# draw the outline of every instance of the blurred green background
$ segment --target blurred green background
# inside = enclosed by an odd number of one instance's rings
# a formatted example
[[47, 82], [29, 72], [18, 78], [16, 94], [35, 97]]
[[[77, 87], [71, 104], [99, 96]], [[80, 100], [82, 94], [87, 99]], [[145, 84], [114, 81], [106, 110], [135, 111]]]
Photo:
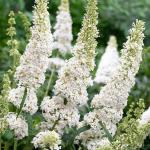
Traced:
[[[121, 49], [123, 44], [126, 40], [126, 36], [128, 35], [128, 30], [131, 26], [133, 21], [136, 19], [141, 19], [145, 21], [145, 37], [144, 44], [145, 42], [143, 57], [143, 61], [139, 72], [136, 79], [136, 85], [132, 91], [129, 98], [129, 103], [132, 101], [138, 101], [140, 97], [144, 99], [146, 103], [146, 107], [150, 106], [150, 46], [150, 0], [98, 0], [99, 14], [99, 21], [98, 28], [100, 32], [100, 35], [98, 39], [98, 46], [97, 50], [96, 63], [98, 63], [106, 45], [110, 35], [116, 35], [118, 42], [119, 50]], [[9, 57], [9, 49], [6, 44], [8, 38], [6, 34], [6, 30], [8, 26], [8, 14], [10, 10], [14, 10], [17, 15], [18, 10], [24, 12], [29, 18], [31, 22], [32, 18], [32, 12], [33, 8], [34, 0], [0, 0], [0, 82], [1, 84], [3, 74], [8, 69], [10, 64]], [[74, 39], [73, 44], [77, 38], [77, 34], [80, 30], [81, 24], [85, 10], [86, 0], [70, 0], [70, 9], [73, 20], [73, 31]], [[17, 38], [21, 43], [19, 48], [20, 52], [24, 51], [26, 43], [24, 32], [22, 28], [22, 23], [16, 14], [17, 24]], [[57, 10], [61, 0], [50, 0], [49, 7], [49, 11], [51, 15], [51, 20], [52, 26], [54, 26], [56, 17]], [[95, 85], [92, 90], [91, 88], [89, 91], [92, 94], [97, 93], [99, 88]], [[145, 146], [141, 149], [146, 150], [150, 150], [150, 145], [146, 140]]]

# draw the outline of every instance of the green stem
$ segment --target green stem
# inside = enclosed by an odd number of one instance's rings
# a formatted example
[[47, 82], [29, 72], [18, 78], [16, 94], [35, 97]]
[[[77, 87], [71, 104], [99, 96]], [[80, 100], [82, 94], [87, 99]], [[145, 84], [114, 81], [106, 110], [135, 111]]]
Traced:
[[[44, 95], [44, 97], [48, 95], [49, 90], [51, 86], [53, 77], [55, 73], [55, 68], [52, 68], [51, 74], [48, 82], [48, 87], [47, 85], [46, 91]], [[58, 51], [56, 54], [56, 57], [58, 57]]]
[[90, 129], [90, 126], [88, 125], [86, 126], [84, 126], [78, 129], [76, 135], [76, 136], [83, 132], [84, 132]]
[[5, 141], [4, 150], [9, 150], [9, 144], [6, 142]]
[[100, 126], [101, 126], [105, 133], [105, 134], [110, 142], [111, 144], [113, 141], [113, 137], [112, 136], [107, 129], [104, 124], [100, 121], [99, 122]]
[[73, 150], [76, 150], [74, 143], [73, 145]]
[[17, 140], [15, 138], [14, 143], [14, 150], [17, 150]]
[[0, 134], [0, 150], [2, 150], [2, 139]]
[[78, 150], [82, 150], [83, 149], [79, 146]]
[[[12, 79], [13, 77], [15, 72], [16, 60], [16, 55], [13, 55], [12, 58], [12, 71], [13, 75], [12, 73]], [[15, 82], [13, 78], [12, 81], [12, 87], [15, 88]], [[14, 37], [12, 35], [11, 37], [11, 41], [12, 41]], [[13, 47], [12, 45], [11, 49], [15, 48]]]
[[60, 115], [57, 120], [55, 122], [51, 129], [51, 131], [53, 131], [58, 123], [60, 119]]
[[20, 114], [25, 103], [25, 102], [27, 95], [27, 88], [25, 88], [23, 97], [21, 102], [20, 107], [17, 111], [17, 119]]
[[53, 77], [55, 73], [55, 70], [53, 68], [48, 82], [48, 87], [47, 85], [46, 91], [44, 95], [44, 97], [48, 95], [49, 90], [51, 86]]
[[14, 55], [13, 58], [13, 70], [15, 73], [16, 61], [16, 55]]
[[[13, 77], [15, 72], [16, 66], [16, 55], [14, 55], [13, 58], [13, 67], [12, 65]], [[13, 78], [12, 83], [12, 87], [15, 88], [15, 80]]]

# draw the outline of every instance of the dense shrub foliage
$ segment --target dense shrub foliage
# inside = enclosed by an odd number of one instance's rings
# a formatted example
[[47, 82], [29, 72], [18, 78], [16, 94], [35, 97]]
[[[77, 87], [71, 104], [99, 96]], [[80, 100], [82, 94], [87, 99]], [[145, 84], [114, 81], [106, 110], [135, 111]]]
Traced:
[[35, 149], [66, 150], [134, 150], [138, 149], [145, 150], [150, 150], [149, 140], [150, 128], [150, 69], [150, 29], [149, 31], [150, 4], [150, 0], [135, 0], [131, 1], [117, 0], [50, 0], [37, 0], [33, 1], [17, 0], [9, 0], [6, 4], [5, 0], [0, 0], [0, 7], [0, 75], [0, 150], [18, 149], [29, 150]]

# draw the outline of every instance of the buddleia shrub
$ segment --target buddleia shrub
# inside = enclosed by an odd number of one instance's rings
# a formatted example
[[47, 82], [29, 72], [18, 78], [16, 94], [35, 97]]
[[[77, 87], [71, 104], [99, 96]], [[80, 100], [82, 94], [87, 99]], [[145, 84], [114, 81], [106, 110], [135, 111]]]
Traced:
[[[135, 79], [141, 65], [144, 46], [144, 37], [145, 25], [144, 21], [136, 19], [132, 25], [125, 42], [122, 46], [121, 51], [117, 43], [117, 39], [109, 34], [110, 38], [104, 54], [99, 47], [100, 43], [99, 32], [99, 11], [98, 6], [105, 7], [96, 0], [80, 1], [80, 2], [65, 0], [61, 0], [57, 13], [53, 12], [55, 14], [50, 17], [49, 8], [54, 9], [58, 4], [58, 0], [52, 3], [47, 0], [35, 0], [32, 15], [32, 23], [30, 17], [23, 12], [13, 11], [9, 11], [6, 33], [7, 37], [6, 42], [6, 47], [8, 55], [8, 59], [6, 70], [3, 76], [3, 83], [1, 84], [0, 107], [0, 150], [16, 149], [26, 149], [30, 150], [34, 149], [55, 150], [77, 150], [114, 150], [119, 150], [138, 149], [142, 147], [146, 138], [150, 132], [150, 127], [149, 123], [150, 117], [150, 109], [148, 104], [139, 98], [144, 98], [147, 103], [148, 89], [145, 91], [146, 95], [141, 95], [143, 94], [140, 88], [141, 85]], [[149, 59], [147, 53], [143, 62], [144, 66], [139, 73], [138, 79], [145, 75], [149, 77], [148, 65]], [[77, 15], [78, 12], [84, 12], [84, 15], [78, 20], [72, 20], [71, 14]], [[79, 7], [79, 4], [86, 5], [86, 9], [73, 10], [71, 7]], [[72, 26], [78, 27], [73, 31], [74, 37], [72, 33]], [[121, 32], [124, 37], [126, 32]], [[22, 9], [26, 6], [22, 3]], [[140, 93], [136, 94], [137, 90]]]

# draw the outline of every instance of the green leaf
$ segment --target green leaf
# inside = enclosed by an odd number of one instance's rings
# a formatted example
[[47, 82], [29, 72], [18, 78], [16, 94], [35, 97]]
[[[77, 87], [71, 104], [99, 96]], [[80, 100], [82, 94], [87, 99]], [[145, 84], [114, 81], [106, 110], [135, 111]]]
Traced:
[[8, 131], [7, 129], [2, 137], [3, 140], [8, 141], [12, 140], [14, 138], [14, 134], [13, 131], [12, 131], [8, 129]]
[[104, 131], [106, 136], [107, 136], [109, 141], [112, 143], [113, 141], [113, 137], [112, 136], [107, 129], [104, 124], [100, 121], [99, 120], [100, 125]]
[[25, 88], [24, 93], [20, 106], [19, 110], [17, 112], [17, 118], [19, 116], [21, 112], [25, 102], [27, 95], [27, 88]]
[[90, 128], [89, 124], [88, 126], [84, 126], [78, 129], [76, 135], [76, 136], [83, 132], [84, 132], [90, 129]]

